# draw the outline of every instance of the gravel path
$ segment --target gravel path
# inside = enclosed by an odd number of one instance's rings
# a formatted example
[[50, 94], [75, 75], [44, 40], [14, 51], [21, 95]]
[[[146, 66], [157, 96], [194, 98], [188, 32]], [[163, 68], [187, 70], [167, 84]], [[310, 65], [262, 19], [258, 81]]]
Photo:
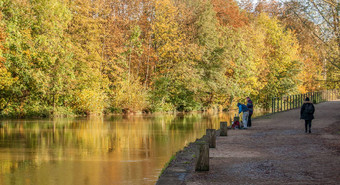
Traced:
[[253, 127], [247, 130], [230, 130], [227, 137], [217, 137], [217, 144], [215, 149], [210, 149], [210, 172], [195, 172], [189, 175], [185, 183], [189, 185], [256, 184], [266, 184], [270, 185], [277, 184], [340, 184], [340, 101], [333, 101], [315, 105], [316, 110], [315, 114], [315, 118], [312, 123], [312, 133], [307, 135], [304, 131], [304, 120], [299, 120], [299, 110], [297, 109], [253, 120]]

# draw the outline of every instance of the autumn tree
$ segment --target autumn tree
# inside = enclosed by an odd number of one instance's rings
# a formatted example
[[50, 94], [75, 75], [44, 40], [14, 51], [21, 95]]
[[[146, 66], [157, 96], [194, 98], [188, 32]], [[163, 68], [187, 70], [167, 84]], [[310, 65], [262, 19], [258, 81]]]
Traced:
[[71, 8], [70, 6], [73, 16], [67, 30], [70, 40], [73, 44], [72, 48], [73, 58], [75, 65], [74, 67], [77, 75], [77, 80], [74, 81], [74, 88], [72, 94], [74, 95], [73, 104], [76, 111], [80, 113], [92, 114], [94, 113], [101, 114], [106, 106], [107, 89], [108, 87], [107, 74], [103, 73], [104, 62], [103, 51], [104, 24], [106, 23], [103, 17], [103, 12], [104, 12], [101, 1], [81, 0], [72, 1]]
[[339, 57], [340, 46], [339, 17], [339, 2], [334, 0], [327, 1], [319, 0], [298, 1], [294, 1], [286, 2], [286, 6], [289, 13], [290, 12], [293, 17], [299, 21], [302, 26], [312, 34], [318, 44], [318, 48], [323, 48], [324, 53], [319, 53], [326, 62], [326, 66], [327, 70], [324, 70], [327, 78], [325, 83], [329, 88], [333, 88], [338, 87], [339, 75], [340, 62]]
[[229, 25], [236, 28], [244, 26], [248, 24], [248, 19], [247, 15], [243, 12], [241, 12], [237, 3], [235, 0], [212, 0], [212, 3], [218, 20], [221, 25]]
[[266, 41], [265, 39], [266, 48], [268, 48], [268, 54], [266, 57], [268, 64], [270, 72], [266, 77], [268, 82], [261, 94], [263, 96], [275, 97], [298, 92], [297, 88], [300, 82], [297, 76], [301, 69], [301, 62], [299, 56], [299, 46], [297, 41], [293, 34], [290, 30], [286, 30], [282, 27], [277, 19], [271, 19], [267, 16], [265, 14], [261, 14], [257, 21], [257, 26], [262, 27], [266, 34]]
[[11, 73], [8, 71], [6, 66], [5, 65], [6, 60], [5, 59], [3, 56], [5, 52], [6, 52], [4, 47], [3, 44], [5, 41], [5, 34], [4, 25], [2, 21], [2, 17], [0, 13], [0, 115], [4, 109], [6, 109], [10, 102], [12, 97], [11, 98], [10, 92], [11, 94], [11, 87], [16, 80], [15, 78], [12, 78]]
[[284, 24], [286, 28], [291, 30], [295, 32], [295, 35], [298, 40], [300, 46], [301, 52], [302, 57], [301, 58], [303, 64], [301, 74], [299, 75], [302, 82], [301, 86], [299, 88], [301, 92], [316, 91], [324, 88], [325, 61], [324, 63], [325, 49], [326, 49], [323, 44], [314, 34], [311, 30], [316, 30], [318, 29], [316, 24], [305, 17], [298, 17], [298, 13], [301, 7], [298, 2], [286, 2], [284, 6], [284, 12], [279, 18]]
[[251, 96], [257, 105], [265, 105], [270, 97], [322, 89], [322, 80], [326, 79], [328, 88], [337, 87], [338, 75], [339, 36], [338, 31], [338, 8], [333, 0], [327, 1], [318, 0], [282, 2], [260, 0], [254, 5], [248, 0], [240, 0], [239, 4], [232, 0], [1, 0], [0, 7], [2, 18], [0, 22], [0, 107], [4, 116], [42, 116], [72, 114], [100, 114], [108, 112], [135, 112], [144, 110], [159, 111], [185, 111], [215, 109], [227, 109], [246, 96]]

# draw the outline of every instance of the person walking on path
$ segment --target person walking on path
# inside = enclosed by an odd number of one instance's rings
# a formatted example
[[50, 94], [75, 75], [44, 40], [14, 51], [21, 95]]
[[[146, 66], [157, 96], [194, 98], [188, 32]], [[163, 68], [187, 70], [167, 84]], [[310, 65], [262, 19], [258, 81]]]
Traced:
[[247, 128], [247, 124], [249, 115], [249, 110], [246, 105], [239, 103], [237, 105], [239, 109], [239, 115], [242, 111], [243, 113], [243, 119], [242, 117], [243, 127], [246, 128]]
[[303, 106], [301, 108], [300, 115], [300, 119], [304, 119], [305, 121], [305, 131], [307, 134], [307, 130], [310, 134], [311, 132], [311, 125], [313, 118], [314, 120], [314, 115], [313, 115], [315, 111], [314, 105], [312, 103], [309, 99], [308, 97], [307, 97], [304, 102]]
[[249, 110], [249, 115], [248, 120], [247, 124], [248, 122], [247, 126], [249, 127], [253, 126], [251, 124], [251, 119], [253, 112], [253, 104], [252, 100], [248, 97], [246, 98], [247, 102], [247, 107]]

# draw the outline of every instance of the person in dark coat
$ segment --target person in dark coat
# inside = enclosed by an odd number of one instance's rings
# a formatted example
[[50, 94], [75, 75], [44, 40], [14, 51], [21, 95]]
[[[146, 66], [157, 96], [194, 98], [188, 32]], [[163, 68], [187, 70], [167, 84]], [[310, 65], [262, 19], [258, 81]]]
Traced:
[[252, 100], [248, 97], [246, 98], [247, 102], [247, 107], [249, 110], [248, 123], [247, 121], [248, 125], [246, 126], [251, 127], [251, 119], [253, 112], [253, 104]]
[[308, 97], [307, 97], [304, 102], [303, 106], [301, 108], [300, 115], [300, 119], [304, 119], [305, 121], [305, 131], [307, 134], [307, 130], [310, 134], [311, 132], [311, 125], [312, 121], [314, 118], [314, 114], [315, 110], [314, 106], [311, 101], [310, 101]]

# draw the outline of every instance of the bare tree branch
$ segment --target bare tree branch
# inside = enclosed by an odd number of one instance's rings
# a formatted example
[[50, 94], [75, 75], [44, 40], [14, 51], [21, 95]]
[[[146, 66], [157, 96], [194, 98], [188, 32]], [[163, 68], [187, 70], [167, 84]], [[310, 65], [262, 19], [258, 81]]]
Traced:
[[321, 15], [323, 19], [328, 25], [329, 26], [333, 28], [334, 30], [333, 24], [328, 21], [328, 19], [326, 19], [325, 15], [323, 13], [319, 8], [319, 6], [313, 1], [315, 0], [309, 0], [314, 6], [317, 10], [320, 15]]
[[[295, 7], [292, 7], [291, 4], [286, 4], [290, 9], [303, 25], [306, 28], [310, 31], [311, 31], [312, 35], [314, 36], [323, 43], [326, 47], [331, 49], [333, 47], [321, 37], [321, 35], [316, 33], [315, 30], [316, 29], [311, 28], [306, 22], [306, 20], [302, 19], [300, 15], [295, 11]], [[338, 65], [340, 56], [337, 53], [337, 58], [331, 57], [326, 57], [326, 60], [331, 64], [338, 69], [340, 69], [340, 66]], [[317, 10], [318, 12], [327, 23], [327, 24], [331, 25], [330, 23], [325, 17], [317, 5], [314, 1], [315, 0], [310, 0], [313, 4]], [[339, 35], [338, 30], [338, 25], [334, 25], [334, 28], [332, 25], [331, 28], [333, 29], [335, 36], [337, 36]], [[321, 30], [320, 26], [319, 29]], [[336, 22], [336, 20], [333, 21]]]
[[334, 7], [338, 7], [337, 6], [336, 2], [333, 2], [329, 0], [321, 0], [324, 2]]

